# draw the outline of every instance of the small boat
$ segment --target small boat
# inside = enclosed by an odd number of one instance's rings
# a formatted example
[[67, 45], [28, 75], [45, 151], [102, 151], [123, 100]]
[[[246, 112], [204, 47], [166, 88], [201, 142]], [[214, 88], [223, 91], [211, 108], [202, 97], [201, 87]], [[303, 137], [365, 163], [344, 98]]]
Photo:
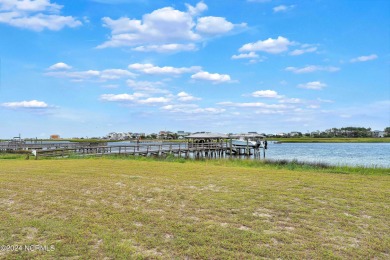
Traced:
[[232, 141], [232, 145], [237, 147], [241, 147], [245, 148], [246, 147], [253, 148], [257, 148], [259, 146], [258, 142], [250, 140], [246, 140], [242, 138], [243, 139], [233, 139]]
[[231, 140], [232, 144], [233, 147], [240, 148], [247, 148], [254, 149], [263, 148], [267, 149], [267, 144], [265, 138], [265, 136], [257, 134], [238, 134], [240, 135], [235, 135], [229, 136], [234, 138], [236, 138]]

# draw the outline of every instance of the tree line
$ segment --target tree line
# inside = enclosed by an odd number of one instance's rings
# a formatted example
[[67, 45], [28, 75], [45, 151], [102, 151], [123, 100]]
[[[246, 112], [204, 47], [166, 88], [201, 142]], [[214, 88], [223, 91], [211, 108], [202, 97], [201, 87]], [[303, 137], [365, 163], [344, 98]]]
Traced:
[[[295, 132], [295, 134], [293, 135], [288, 135], [291, 137], [297, 136], [298, 137], [306, 136], [308, 137], [329, 138], [335, 137], [344, 138], [355, 138], [374, 137], [374, 132], [370, 129], [372, 128], [358, 127], [344, 127], [340, 128], [334, 128], [328, 129], [324, 131], [319, 131], [308, 133], [303, 134], [299, 132]], [[384, 137], [390, 137], [390, 127], [386, 127], [383, 132], [384, 132]]]

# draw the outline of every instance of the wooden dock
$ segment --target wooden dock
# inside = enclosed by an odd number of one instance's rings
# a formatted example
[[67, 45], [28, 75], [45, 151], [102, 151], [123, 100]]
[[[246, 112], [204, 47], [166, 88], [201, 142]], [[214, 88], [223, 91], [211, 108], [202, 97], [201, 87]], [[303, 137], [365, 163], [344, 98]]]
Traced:
[[192, 158], [196, 159], [207, 158], [220, 158], [240, 156], [252, 156], [255, 158], [265, 158], [265, 150], [252, 148], [246, 149], [241, 148], [241, 150], [238, 154], [237, 150], [226, 142], [214, 143], [203, 143], [199, 144], [185, 143], [173, 143], [167, 144], [161, 143], [157, 144], [139, 143], [141, 144], [123, 145], [99, 146], [88, 146], [69, 148], [41, 149], [33, 150], [36, 159], [44, 157], [58, 157], [81, 156], [94, 156], [117, 155], [129, 156], [164, 157], [168, 155], [173, 155], [180, 158]]

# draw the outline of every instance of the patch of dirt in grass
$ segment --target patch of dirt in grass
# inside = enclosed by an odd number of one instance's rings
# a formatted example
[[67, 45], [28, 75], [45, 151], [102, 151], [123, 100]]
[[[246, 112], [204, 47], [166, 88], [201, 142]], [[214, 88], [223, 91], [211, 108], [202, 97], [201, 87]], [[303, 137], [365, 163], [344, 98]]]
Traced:
[[141, 257], [146, 257], [146, 259], [150, 259], [152, 258], [159, 257], [163, 256], [163, 253], [161, 252], [156, 248], [147, 249], [134, 241], [130, 239], [124, 239], [120, 244], [120, 246], [122, 246], [126, 248], [130, 247], [136, 252], [134, 253], [143, 256]]
[[200, 218], [195, 216], [188, 216], [187, 218], [196, 222], [200, 221]]
[[274, 235], [279, 233], [273, 230], [264, 230], [264, 232], [263, 230], [264, 234], [269, 235]]
[[171, 234], [166, 233], [164, 236], [165, 240], [171, 240], [175, 237]]
[[294, 231], [295, 229], [295, 227], [294, 227], [289, 223], [285, 221], [277, 221], [276, 224], [276, 228], [280, 230], [287, 231]]
[[87, 199], [86, 201], [86, 205], [91, 206], [92, 205], [96, 205], [97, 204], [96, 200], [92, 199]]
[[38, 229], [34, 227], [26, 227], [22, 229], [22, 233], [24, 233], [26, 239], [31, 241], [32, 240], [35, 238], [38, 232]]
[[100, 238], [98, 241], [97, 240], [95, 244], [93, 244], [92, 248], [93, 246], [93, 249], [97, 250], [101, 247], [100, 246], [103, 242], [102, 238], [101, 240]]
[[115, 208], [118, 209], [123, 209], [124, 208], [122, 204], [115, 202], [111, 205]]
[[273, 214], [273, 211], [265, 208], [259, 208], [253, 213], [252, 214], [253, 216], [263, 218], [267, 218], [265, 219], [271, 218], [273, 217], [272, 212]]
[[252, 230], [250, 228], [244, 225], [242, 225], [237, 229], [242, 230], [246, 230], [244, 231]]
[[8, 199], [7, 199], [3, 198], [5, 199], [0, 199], [0, 205], [4, 205], [9, 207], [14, 204], [14, 200], [10, 198]]
[[340, 250], [344, 250], [350, 248], [358, 248], [360, 243], [359, 239], [358, 239], [354, 237], [347, 237], [337, 236], [334, 236], [329, 238], [332, 244], [333, 243], [336, 248]]
[[218, 187], [214, 184], [210, 184], [206, 186], [205, 186], [199, 189], [203, 191], [204, 190], [209, 191], [213, 191], [217, 192], [220, 191], [220, 188]]
[[126, 187], [126, 184], [125, 184], [121, 182], [117, 182], [116, 184], [115, 182], [115, 185], [121, 188]]

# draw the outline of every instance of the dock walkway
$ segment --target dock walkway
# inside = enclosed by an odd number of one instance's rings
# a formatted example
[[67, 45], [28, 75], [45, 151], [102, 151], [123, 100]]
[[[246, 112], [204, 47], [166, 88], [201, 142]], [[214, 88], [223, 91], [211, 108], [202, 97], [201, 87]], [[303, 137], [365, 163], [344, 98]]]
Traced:
[[[101, 146], [89, 147], [63, 148], [55, 149], [35, 150], [36, 159], [43, 157], [67, 157], [71, 155], [82, 156], [96, 156], [113, 155], [136, 156], [147, 156], [163, 157], [170, 154], [180, 158], [193, 158], [197, 159], [202, 158], [221, 158], [234, 156], [236, 150], [227, 143], [214, 143], [190, 144], [186, 143], [170, 144], [147, 144], [126, 145]], [[238, 155], [245, 155], [249, 156], [252, 155], [256, 158], [260, 158], [261, 154], [260, 149], [247, 148], [249, 149], [240, 149], [242, 150]], [[265, 156], [265, 151], [263, 151], [263, 159]]]
[[265, 149], [261, 147], [257, 149], [251, 147], [241, 148], [233, 147], [229, 141], [220, 142], [200, 143], [180, 142], [182, 143], [146, 142], [136, 142], [124, 145], [117, 145], [113, 144], [107, 145], [107, 143], [101, 144], [75, 143], [36, 143], [12, 145], [0, 144], [0, 152], [18, 152], [22, 151], [23, 153], [30, 152], [35, 156], [36, 159], [47, 157], [91, 156], [117, 155], [130, 156], [147, 156], [163, 157], [170, 154], [182, 158], [220, 158], [237, 156], [252, 156], [255, 158], [265, 158]]

